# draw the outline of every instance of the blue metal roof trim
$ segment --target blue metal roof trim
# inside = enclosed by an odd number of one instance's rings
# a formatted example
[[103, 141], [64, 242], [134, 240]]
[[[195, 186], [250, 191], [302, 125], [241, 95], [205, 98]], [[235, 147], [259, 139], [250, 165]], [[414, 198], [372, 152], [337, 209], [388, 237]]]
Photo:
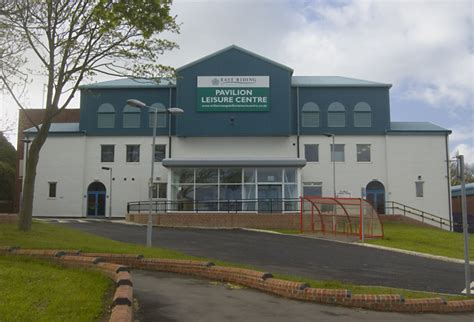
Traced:
[[451, 133], [452, 131], [439, 126], [429, 122], [391, 122], [390, 129], [386, 132], [395, 132], [393, 133], [400, 132], [435, 132]]
[[166, 159], [162, 160], [162, 165], [165, 167], [304, 167], [306, 164], [306, 160], [301, 158], [289, 159], [280, 158], [282, 159], [275, 158], [277, 159], [205, 159], [207, 160], [199, 159]]
[[[451, 193], [453, 197], [456, 197], [461, 196], [461, 186], [459, 185], [455, 186], [452, 186], [451, 189]], [[465, 184], [466, 191], [466, 195], [474, 195], [474, 183], [469, 183]]]
[[141, 79], [124, 78], [120, 79], [89, 84], [80, 86], [79, 89], [120, 89], [124, 88], [128, 89], [133, 88], [159, 88], [176, 87], [176, 79], [172, 78], [163, 78], [158, 81], [147, 79]]
[[337, 76], [292, 76], [292, 86], [295, 87], [386, 87], [390, 88], [392, 86], [391, 84], [381, 83], [370, 81], [352, 78]]
[[[79, 128], [79, 123], [52, 123], [50, 128], [49, 133], [84, 133], [84, 131], [80, 131]], [[31, 127], [31, 128], [24, 130], [23, 133], [28, 134], [35, 134], [37, 133], [37, 129], [35, 127]], [[38, 126], [41, 127], [41, 124]]]
[[224, 48], [201, 58], [184, 65], [176, 69], [178, 71], [182, 70], [197, 64], [201, 62], [216, 56], [224, 52], [228, 51], [232, 49], [235, 49], [269, 63], [275, 65], [293, 72], [293, 69], [287, 66], [260, 55], [243, 48], [236, 45], [231, 45], [229, 46]]

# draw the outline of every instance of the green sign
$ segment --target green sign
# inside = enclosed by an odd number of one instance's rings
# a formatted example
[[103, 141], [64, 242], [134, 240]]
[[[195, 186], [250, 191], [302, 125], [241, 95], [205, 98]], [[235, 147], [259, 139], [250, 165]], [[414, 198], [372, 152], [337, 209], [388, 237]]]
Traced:
[[197, 112], [262, 112], [269, 111], [270, 107], [269, 102], [269, 76], [199, 76], [197, 80]]

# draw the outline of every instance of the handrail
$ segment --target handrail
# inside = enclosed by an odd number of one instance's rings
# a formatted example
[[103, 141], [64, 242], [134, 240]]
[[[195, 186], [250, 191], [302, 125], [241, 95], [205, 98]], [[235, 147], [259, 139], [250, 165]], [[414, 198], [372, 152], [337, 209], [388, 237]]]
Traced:
[[[212, 211], [213, 212], [237, 213], [242, 212], [265, 212], [269, 213], [294, 212], [299, 211], [299, 198], [263, 198], [259, 199], [236, 199], [214, 200], [198, 201], [200, 200], [152, 200], [152, 209], [155, 213], [159, 213], [190, 211], [195, 213]], [[127, 213], [135, 213], [148, 212], [149, 208], [149, 201], [132, 201], [127, 203]], [[288, 205], [289, 202], [293, 204]]]
[[451, 224], [449, 219], [444, 218], [427, 212], [407, 205], [394, 201], [386, 201], [386, 209], [392, 209], [392, 214], [395, 214], [394, 210], [398, 210], [402, 211], [402, 215], [407, 216], [407, 213], [420, 218], [423, 223], [427, 220], [440, 225], [440, 228], [443, 228], [443, 226], [448, 226], [446, 227], [451, 228]]

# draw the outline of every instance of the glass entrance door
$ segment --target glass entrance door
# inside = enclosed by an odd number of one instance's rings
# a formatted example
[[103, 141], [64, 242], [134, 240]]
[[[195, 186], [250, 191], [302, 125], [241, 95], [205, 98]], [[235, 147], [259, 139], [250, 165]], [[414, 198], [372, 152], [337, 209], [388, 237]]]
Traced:
[[105, 216], [106, 192], [102, 191], [89, 191], [88, 193], [87, 206], [87, 215], [90, 216]]
[[258, 184], [258, 212], [282, 212], [282, 184]]

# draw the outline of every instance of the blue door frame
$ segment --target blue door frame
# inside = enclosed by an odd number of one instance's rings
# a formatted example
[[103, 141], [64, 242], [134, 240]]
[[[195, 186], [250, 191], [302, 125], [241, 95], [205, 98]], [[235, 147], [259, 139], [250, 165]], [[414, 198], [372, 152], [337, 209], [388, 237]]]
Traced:
[[380, 189], [376, 189], [372, 190], [368, 189], [370, 190], [366, 190], [366, 199], [369, 201], [379, 214], [384, 214], [385, 212], [385, 190]]

